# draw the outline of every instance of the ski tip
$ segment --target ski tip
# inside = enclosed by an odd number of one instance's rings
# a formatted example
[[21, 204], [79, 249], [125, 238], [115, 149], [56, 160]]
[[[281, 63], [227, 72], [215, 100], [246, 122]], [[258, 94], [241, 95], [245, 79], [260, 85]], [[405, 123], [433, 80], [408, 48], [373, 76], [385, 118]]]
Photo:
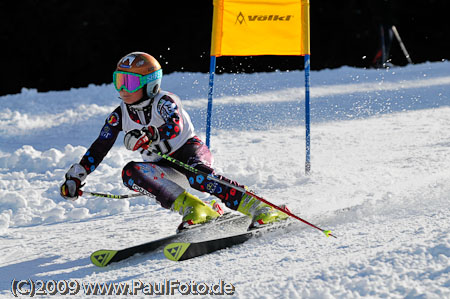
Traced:
[[92, 263], [97, 266], [100, 267], [104, 267], [109, 264], [109, 263], [114, 256], [116, 255], [117, 251], [115, 250], [98, 250], [91, 254], [90, 258]]
[[190, 243], [185, 243], [175, 242], [165, 246], [164, 251], [164, 255], [170, 260], [175, 261], [179, 261], [182, 257], [184, 253], [188, 248], [190, 245]]

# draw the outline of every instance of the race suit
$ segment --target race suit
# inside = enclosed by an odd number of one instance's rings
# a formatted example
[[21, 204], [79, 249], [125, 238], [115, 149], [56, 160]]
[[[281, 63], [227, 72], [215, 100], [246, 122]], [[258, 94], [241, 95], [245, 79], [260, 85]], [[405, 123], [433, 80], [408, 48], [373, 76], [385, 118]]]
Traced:
[[[236, 210], [241, 200], [243, 193], [235, 189], [210, 180], [203, 175], [193, 173], [160, 157], [159, 155], [152, 153], [152, 150], [167, 154], [176, 159], [207, 174], [215, 174], [212, 165], [213, 159], [208, 147], [194, 134], [194, 127], [187, 112], [183, 109], [180, 99], [176, 95], [166, 91], [160, 91], [158, 95], [151, 100], [148, 106], [138, 109], [122, 102], [107, 118], [98, 137], [93, 143], [79, 162], [86, 170], [88, 174], [95, 170], [115, 143], [120, 131], [128, 132], [134, 129], [142, 129], [152, 126], [157, 129], [159, 138], [153, 142], [148, 150], [140, 149], [142, 161], [131, 161], [123, 168], [122, 177], [124, 184], [130, 189], [149, 196], [153, 195], [162, 207], [169, 209], [175, 200], [189, 185], [196, 190], [207, 192], [219, 198], [231, 209]], [[244, 187], [220, 175], [214, 175], [218, 178], [240, 187]]]

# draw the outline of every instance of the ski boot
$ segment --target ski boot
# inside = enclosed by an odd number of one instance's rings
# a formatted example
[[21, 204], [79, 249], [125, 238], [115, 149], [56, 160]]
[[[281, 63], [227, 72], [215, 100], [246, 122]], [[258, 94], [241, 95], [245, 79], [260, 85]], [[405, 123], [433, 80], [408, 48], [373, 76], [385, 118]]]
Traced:
[[179, 212], [179, 214], [183, 216], [182, 222], [178, 227], [177, 231], [180, 231], [194, 225], [208, 222], [222, 215], [223, 211], [219, 205], [213, 205], [214, 209], [210, 206], [205, 203], [195, 196], [185, 191], [177, 197], [171, 208], [171, 210]]
[[[257, 198], [244, 194], [238, 207], [237, 211], [238, 211], [252, 218], [252, 221], [249, 227], [250, 229], [275, 222], [281, 221], [287, 219], [289, 216], [281, 211], [272, 207], [267, 204], [260, 201]], [[287, 211], [290, 211], [284, 204], [280, 207]]]

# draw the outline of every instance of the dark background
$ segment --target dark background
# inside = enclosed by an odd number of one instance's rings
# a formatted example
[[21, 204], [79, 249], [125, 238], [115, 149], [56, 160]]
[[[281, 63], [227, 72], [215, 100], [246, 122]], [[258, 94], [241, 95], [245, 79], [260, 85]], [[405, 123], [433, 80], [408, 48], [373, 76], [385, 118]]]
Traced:
[[[61, 90], [86, 86], [91, 83], [97, 84], [110, 83], [117, 61], [127, 53], [138, 50], [148, 52], [160, 61], [165, 74], [173, 72], [208, 72], [212, 19], [212, 0], [205, 1], [97, 0], [88, 1], [36, 0], [25, 0], [9, 1], [0, 2], [0, 25], [2, 56], [2, 80], [0, 95], [18, 93], [22, 87], [35, 88], [40, 91]], [[448, 17], [450, 6], [448, 0], [396, 1], [370, 0], [351, 1], [311, 0], [311, 66], [313, 70], [339, 67], [344, 65], [360, 67], [374, 67], [373, 59], [379, 48], [380, 24], [395, 24], [414, 63], [450, 59], [450, 24]], [[217, 64], [217, 73], [228, 72], [247, 72], [302, 69], [303, 57], [258, 56], [254, 57], [219, 57]], [[404, 65], [408, 63], [395, 40], [392, 44], [390, 59], [394, 65]]]

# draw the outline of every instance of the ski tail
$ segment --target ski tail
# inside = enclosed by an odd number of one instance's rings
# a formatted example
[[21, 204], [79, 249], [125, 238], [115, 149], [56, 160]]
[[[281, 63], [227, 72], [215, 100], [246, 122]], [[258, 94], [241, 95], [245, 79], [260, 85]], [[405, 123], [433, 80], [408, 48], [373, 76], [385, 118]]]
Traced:
[[170, 260], [174, 261], [178, 261], [182, 260], [183, 255], [187, 250], [190, 247], [191, 243], [176, 242], [168, 245], [164, 248], [164, 255]]
[[92, 263], [97, 266], [100, 267], [104, 267], [109, 264], [112, 258], [116, 255], [118, 251], [116, 250], [98, 250], [91, 254], [90, 258]]

